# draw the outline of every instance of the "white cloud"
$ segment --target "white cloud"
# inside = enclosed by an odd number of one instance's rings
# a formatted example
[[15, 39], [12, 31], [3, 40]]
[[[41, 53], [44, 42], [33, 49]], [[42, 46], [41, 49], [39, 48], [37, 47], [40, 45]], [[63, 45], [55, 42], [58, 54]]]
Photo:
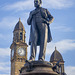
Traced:
[[[7, 59], [8, 62], [1, 62], [0, 60], [0, 75], [6, 75], [10, 75], [10, 61], [11, 60]], [[0, 48], [0, 56], [2, 61], [2, 59], [5, 60], [8, 55], [10, 59], [10, 51], [12, 51], [8, 48]], [[1, 74], [1, 73], [2, 73], [3, 74]]]
[[5, 74], [0, 74], [1, 75], [9, 75], [10, 71], [10, 67], [8, 66], [10, 66], [10, 62], [0, 62], [0, 72], [3, 72]]
[[5, 57], [6, 56], [10, 56], [10, 50], [11, 52], [10, 48], [0, 48], [0, 56]]
[[74, 50], [75, 48], [75, 40], [65, 39], [67, 40], [63, 40], [56, 42], [52, 42], [48, 44], [47, 45], [47, 52], [46, 50], [47, 54], [51, 55], [49, 54], [53, 53], [54, 49], [55, 51], [55, 46], [56, 46], [58, 51], [62, 53], [63, 53], [70, 50]]
[[20, 17], [22, 23], [24, 24], [22, 25], [27, 25], [27, 19], [29, 15], [29, 12], [21, 12], [23, 13], [19, 13], [18, 17], [15, 17], [17, 13], [12, 16], [8, 16], [7, 18], [7, 16], [2, 18], [0, 21], [0, 29], [9, 29], [7, 30], [12, 29], [13, 29], [13, 31], [15, 26], [19, 20]]
[[0, 23], [0, 28], [6, 29], [7, 27], [9, 29], [15, 26], [18, 20], [16, 17], [15, 17], [9, 16], [11, 17], [6, 17], [1, 20]]
[[33, 8], [33, 0], [27, 0], [23, 1], [19, 1], [13, 4], [6, 5], [4, 8], [6, 10], [17, 10], [15, 11], [24, 10], [28, 10]]
[[[5, 41], [6, 40], [7, 41], [11, 40], [12, 42], [12, 37], [11, 39], [12, 35], [13, 34], [1, 34], [0, 32], [0, 39], [1, 41]], [[7, 39], [8, 37], [8, 40]]]
[[65, 71], [67, 75], [75, 75], [75, 66], [67, 66], [66, 68], [65, 66]]
[[73, 0], [43, 0], [44, 3], [43, 4], [45, 7], [57, 9], [67, 8], [73, 6]]
[[0, 74], [1, 75], [11, 75], [9, 74]]
[[75, 31], [72, 27], [66, 27], [66, 25], [64, 26], [65, 25], [57, 26], [54, 25], [51, 29], [64, 32], [70, 32]]
[[[24, 10], [29, 10], [33, 8], [34, 6], [33, 2], [34, 4], [34, 0], [26, 0], [24, 1], [19, 1], [15, 3], [7, 5], [2, 8], [5, 10], [13, 10], [17, 11]], [[73, 6], [73, 0], [43, 0], [43, 6], [49, 8], [59, 9], [66, 8]]]

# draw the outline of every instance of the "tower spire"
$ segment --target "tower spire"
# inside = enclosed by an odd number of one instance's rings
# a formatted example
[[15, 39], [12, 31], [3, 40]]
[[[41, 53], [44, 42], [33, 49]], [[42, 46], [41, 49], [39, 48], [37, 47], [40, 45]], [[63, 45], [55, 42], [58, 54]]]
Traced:
[[55, 50], [57, 50], [56, 47], [55, 45]]
[[15, 27], [13, 32], [14, 36], [13, 38], [13, 42], [19, 42], [20, 41], [25, 43], [25, 33], [26, 33], [23, 25], [21, 21], [20, 22], [20, 17], [19, 20]]
[[20, 17], [19, 20], [20, 22]]

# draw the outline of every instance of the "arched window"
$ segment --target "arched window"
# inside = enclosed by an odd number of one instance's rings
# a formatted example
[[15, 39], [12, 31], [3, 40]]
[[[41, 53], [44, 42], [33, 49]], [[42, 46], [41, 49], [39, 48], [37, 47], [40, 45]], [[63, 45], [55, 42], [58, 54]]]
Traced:
[[16, 33], [16, 40], [18, 43], [18, 33]]
[[20, 36], [20, 40], [22, 40], [22, 37], [23, 35], [21, 31]]

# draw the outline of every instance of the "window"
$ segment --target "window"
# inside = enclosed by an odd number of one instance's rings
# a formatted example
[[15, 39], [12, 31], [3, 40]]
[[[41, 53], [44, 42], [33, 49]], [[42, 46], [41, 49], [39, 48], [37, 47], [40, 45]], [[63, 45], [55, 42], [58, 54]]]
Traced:
[[23, 35], [21, 31], [20, 36], [20, 40], [22, 40], [22, 35]]

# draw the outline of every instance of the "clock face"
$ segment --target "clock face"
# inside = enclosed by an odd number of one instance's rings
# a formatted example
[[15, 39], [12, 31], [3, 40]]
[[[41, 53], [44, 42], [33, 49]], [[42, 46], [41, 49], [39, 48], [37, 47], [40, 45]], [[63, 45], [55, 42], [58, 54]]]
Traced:
[[12, 49], [12, 53], [11, 55], [13, 58], [14, 54], [14, 49]]
[[18, 51], [17, 51], [20, 56], [24, 56], [25, 54], [25, 50], [23, 48], [19, 48]]

